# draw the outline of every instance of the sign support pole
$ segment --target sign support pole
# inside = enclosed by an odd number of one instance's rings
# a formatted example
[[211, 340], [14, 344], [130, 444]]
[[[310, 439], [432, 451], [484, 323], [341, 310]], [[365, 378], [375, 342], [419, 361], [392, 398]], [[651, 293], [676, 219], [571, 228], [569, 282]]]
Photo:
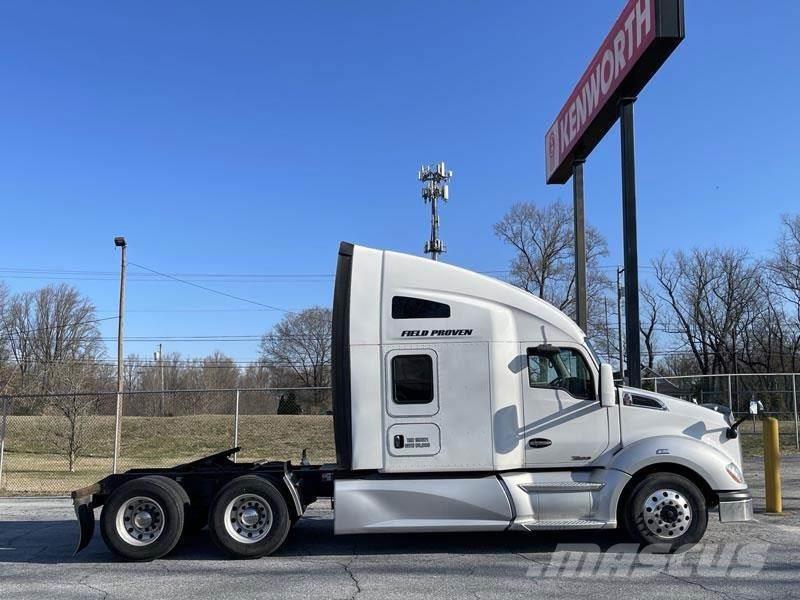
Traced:
[[641, 384], [640, 335], [637, 236], [634, 142], [634, 113], [633, 108], [636, 97], [627, 97], [620, 100], [620, 117], [622, 185], [625, 296], [626, 332], [626, 355], [628, 370], [628, 385], [639, 388]]
[[586, 287], [586, 258], [585, 235], [584, 194], [584, 177], [583, 173], [584, 159], [575, 159], [572, 164], [574, 233], [575, 250], [574, 254], [575, 262], [575, 308], [576, 322], [583, 331], [587, 333], [588, 327], [587, 292]]

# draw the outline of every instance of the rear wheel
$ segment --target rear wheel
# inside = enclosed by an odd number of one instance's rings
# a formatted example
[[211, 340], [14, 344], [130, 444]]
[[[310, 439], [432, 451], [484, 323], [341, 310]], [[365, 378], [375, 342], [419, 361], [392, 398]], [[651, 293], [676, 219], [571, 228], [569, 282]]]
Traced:
[[707, 526], [707, 508], [704, 496], [700, 489], [687, 478], [671, 473], [653, 473], [637, 484], [630, 496], [624, 512], [624, 523], [629, 533], [640, 543], [664, 545], [670, 552], [683, 545], [696, 543], [703, 537]]
[[166, 483], [158, 477], [143, 477], [125, 483], [112, 493], [102, 510], [100, 523], [102, 537], [111, 551], [123, 558], [136, 561], [144, 561], [162, 557], [171, 551], [179, 541], [184, 523], [184, 506], [183, 499], [173, 486]]
[[269, 555], [280, 547], [287, 537], [291, 524], [290, 514], [285, 499], [278, 489], [271, 482], [256, 476], [243, 476], [232, 481], [218, 493], [212, 504], [209, 517], [209, 527], [212, 539], [222, 550], [236, 557], [253, 558]]

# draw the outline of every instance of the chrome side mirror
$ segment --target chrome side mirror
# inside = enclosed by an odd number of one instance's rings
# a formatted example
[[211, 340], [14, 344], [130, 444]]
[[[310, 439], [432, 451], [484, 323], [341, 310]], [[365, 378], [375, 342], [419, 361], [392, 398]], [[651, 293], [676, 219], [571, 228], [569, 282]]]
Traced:
[[610, 364], [606, 363], [602, 363], [600, 367], [600, 379], [599, 383], [600, 391], [600, 402], [602, 407], [610, 407], [616, 405], [616, 399], [617, 389], [614, 382], [613, 370]]

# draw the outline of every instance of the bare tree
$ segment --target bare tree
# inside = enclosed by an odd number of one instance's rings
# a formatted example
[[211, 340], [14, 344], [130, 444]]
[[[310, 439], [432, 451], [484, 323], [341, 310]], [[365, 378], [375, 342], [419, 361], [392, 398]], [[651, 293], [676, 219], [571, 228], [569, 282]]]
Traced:
[[236, 364], [232, 358], [218, 350], [201, 359], [201, 372], [204, 389], [229, 389], [236, 388], [239, 383], [239, 370]]
[[88, 298], [81, 296], [77, 289], [65, 284], [47, 286], [32, 292], [25, 292], [12, 296], [3, 316], [2, 328], [7, 338], [11, 354], [20, 376], [20, 388], [26, 391], [47, 392], [60, 387], [59, 377], [64, 377], [67, 371], [63, 365], [96, 361], [104, 352], [98, 328], [94, 305]]
[[[785, 214], [782, 218], [782, 228], [772, 258], [766, 262], [769, 276], [768, 288], [765, 295], [767, 319], [760, 323], [762, 335], [752, 337], [760, 339], [760, 351], [763, 363], [769, 364], [769, 369], [776, 368], [782, 371], [796, 371], [800, 366], [800, 215], [789, 216]], [[762, 357], [767, 353], [771, 356], [773, 360], [766, 360]], [[777, 367], [772, 366], [777, 361]]]
[[674, 331], [681, 343], [693, 357], [700, 372], [704, 374], [735, 372], [743, 333], [751, 323], [751, 318], [757, 311], [759, 293], [762, 289], [759, 264], [751, 260], [745, 251], [713, 248], [704, 250], [696, 249], [689, 254], [679, 251], [670, 256], [663, 255], [653, 263], [659, 285], [659, 296], [670, 309], [669, 316], [665, 321], [668, 329]]
[[640, 330], [647, 355], [647, 367], [653, 374], [655, 363], [655, 353], [656, 333], [661, 311], [661, 300], [650, 285], [646, 283], [640, 287], [641, 308], [640, 317]]
[[[274, 372], [277, 378], [291, 385], [307, 387], [324, 387], [330, 385], [331, 325], [331, 310], [323, 307], [313, 307], [297, 313], [288, 314], [268, 332], [263, 337], [261, 343], [261, 358]], [[327, 393], [315, 392], [310, 395], [313, 405], [311, 409], [320, 412], [326, 409], [325, 402], [328, 397]]]
[[26, 302], [27, 298], [21, 296], [11, 297], [3, 314], [2, 326], [9, 352], [17, 370], [19, 387], [22, 391], [27, 389], [27, 378], [28, 374], [35, 363], [33, 353], [30, 328], [31, 318], [31, 302]]
[[78, 458], [84, 454], [91, 436], [88, 430], [88, 420], [97, 416], [99, 400], [97, 395], [84, 391], [92, 388], [98, 376], [103, 377], [98, 371], [97, 366], [85, 363], [60, 363], [50, 368], [51, 380], [58, 381], [58, 386], [48, 398], [48, 412], [54, 415], [55, 421], [50, 425], [49, 438], [52, 449], [56, 452], [65, 456], [67, 460], [69, 471], [74, 472]]
[[272, 372], [268, 364], [261, 360], [248, 365], [243, 369], [240, 378], [240, 386], [244, 388], [265, 388], [273, 384], [272, 377]]
[[[575, 283], [574, 238], [572, 209], [568, 204], [560, 201], [541, 206], [530, 203], [516, 203], [494, 228], [495, 236], [515, 249], [515, 254], [510, 265], [510, 282], [549, 302], [570, 315], [575, 313]], [[610, 288], [611, 282], [599, 267], [599, 260], [608, 255], [607, 242], [596, 228], [589, 226], [586, 230], [587, 295], [589, 303], [588, 312], [590, 331], [601, 341], [607, 337], [603, 332], [607, 322], [603, 298]]]
[[0, 395], [5, 392], [13, 377], [14, 373], [14, 369], [11, 359], [10, 342], [2, 325], [5, 321], [8, 301], [10, 293], [8, 287], [4, 282], [0, 282]]

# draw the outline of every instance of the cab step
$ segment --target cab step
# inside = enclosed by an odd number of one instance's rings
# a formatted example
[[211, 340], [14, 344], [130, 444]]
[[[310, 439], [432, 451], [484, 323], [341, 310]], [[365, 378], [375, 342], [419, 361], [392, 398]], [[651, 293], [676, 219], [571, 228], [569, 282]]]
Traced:
[[528, 519], [522, 521], [518, 520], [513, 523], [511, 527], [512, 530], [539, 531], [537, 530], [560, 530], [583, 529], [600, 529], [613, 526], [614, 525], [606, 521], [583, 519], [538, 520]]

